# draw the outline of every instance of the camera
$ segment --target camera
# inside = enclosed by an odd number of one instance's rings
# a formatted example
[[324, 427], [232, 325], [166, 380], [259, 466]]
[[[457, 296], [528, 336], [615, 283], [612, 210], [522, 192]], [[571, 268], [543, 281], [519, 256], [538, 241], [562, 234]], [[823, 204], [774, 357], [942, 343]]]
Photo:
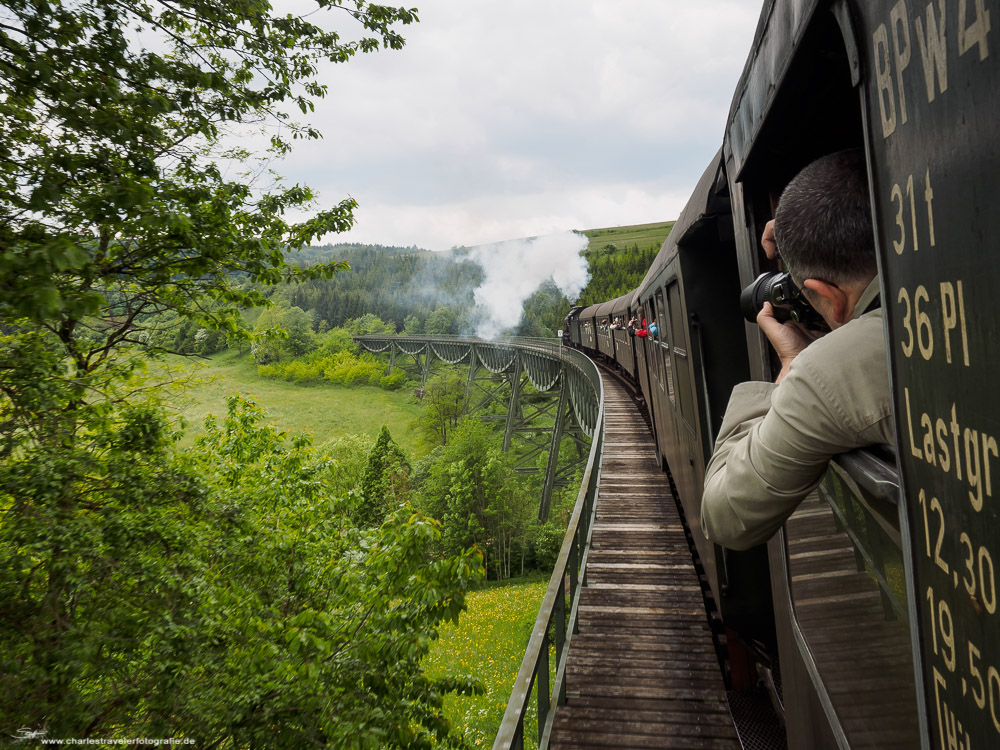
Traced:
[[822, 318], [811, 306], [786, 272], [764, 272], [741, 292], [740, 301], [741, 312], [747, 321], [754, 322], [765, 302], [771, 302], [774, 309], [775, 319], [781, 322], [793, 321], [811, 328], [827, 328]]

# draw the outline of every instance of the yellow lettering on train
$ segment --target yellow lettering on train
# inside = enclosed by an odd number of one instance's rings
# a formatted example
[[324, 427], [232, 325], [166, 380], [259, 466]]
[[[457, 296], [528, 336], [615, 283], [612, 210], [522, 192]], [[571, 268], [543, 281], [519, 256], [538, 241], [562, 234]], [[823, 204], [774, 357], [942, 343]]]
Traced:
[[904, 388], [904, 396], [906, 411], [908, 431], [911, 455], [919, 459], [924, 459], [924, 455], [916, 446], [914, 439], [913, 427], [912, 423], [909, 393], [908, 388]]
[[958, 35], [959, 54], [963, 55], [974, 46], [978, 46], [980, 62], [988, 57], [988, 47], [987, 36], [991, 28], [989, 11], [984, 8], [984, 0], [975, 0], [976, 19], [966, 27], [967, 11], [967, 0], [959, 0]]
[[996, 458], [1000, 458], [1000, 448], [995, 437], [982, 433], [982, 448], [985, 486], [987, 496], [992, 496], [992, 492], [990, 466], [990, 454]]
[[932, 465], [936, 465], [935, 458], [933, 437], [933, 433], [931, 425], [931, 420], [928, 414], [924, 413], [921, 417], [921, 426], [926, 428], [923, 444], [924, 457], [926, 461]]
[[883, 137], [886, 138], [894, 132], [896, 127], [895, 91], [891, 76], [891, 66], [889, 55], [888, 33], [885, 24], [880, 24], [873, 34], [875, 68], [878, 91], [878, 100], [881, 118]]
[[[934, 3], [929, 3], [926, 9], [926, 31], [919, 15], [914, 21], [918, 44], [920, 50], [928, 99], [929, 103], [934, 101], [937, 92], [944, 93], [947, 89], [947, 57], [945, 0], [938, 0], [939, 15], [934, 14]], [[935, 85], [935, 71], [937, 80], [937, 89]]]
[[951, 410], [951, 430], [954, 440], [954, 448], [956, 475], [958, 480], [962, 479], [961, 463], [960, 459], [959, 442], [959, 426], [956, 415], [956, 405], [953, 403]]
[[[991, 30], [991, 15], [984, 0], [937, 0], [928, 1], [922, 12], [915, 7], [908, 9], [908, 0], [898, 0], [890, 9], [887, 23], [878, 24], [872, 35], [872, 67], [880, 114], [883, 137], [887, 138], [909, 120], [904, 73], [911, 67], [922, 72], [928, 102], [934, 102], [938, 95], [948, 91], [948, 55], [961, 57], [973, 50], [978, 50], [978, 61], [985, 61], [989, 55], [988, 37]], [[918, 49], [922, 61], [919, 67], [911, 66], [914, 47]], [[905, 75], [920, 77], [920, 73], [913, 72]], [[928, 183], [927, 196], [932, 194]], [[934, 240], [932, 225], [931, 245]], [[949, 24], [951, 29], [949, 49]]]
[[991, 477], [992, 459], [1000, 458], [1000, 445], [995, 437], [984, 432], [959, 424], [956, 406], [954, 402], [945, 417], [935, 417], [923, 411], [914, 419], [908, 387], [904, 389], [904, 400], [910, 452], [913, 457], [939, 469], [946, 474], [953, 474], [956, 480], [967, 482], [969, 501], [975, 511], [982, 511], [985, 497], [992, 497], [992, 482]]
[[941, 470], [947, 473], [950, 469], [950, 453], [948, 449], [947, 439], [947, 425], [943, 419], [938, 418], [936, 422], [936, 432], [939, 450], [938, 455], [938, 462]]
[[903, 71], [908, 67], [911, 57], [911, 48], [908, 17], [904, 0], [899, 0], [890, 12], [890, 24], [892, 31], [893, 48], [895, 60], [895, 68], [900, 107], [900, 122], [904, 125], [907, 121], [907, 114], [905, 94], [903, 83]]
[[964, 444], [966, 460], [966, 472], [971, 489], [968, 494], [973, 508], [977, 512], [982, 510], [983, 496], [983, 488], [980, 482], [980, 467], [979, 436], [977, 431], [969, 428], [964, 428]]
[[942, 298], [942, 309], [946, 346], [946, 360], [951, 363], [951, 350], [950, 331], [958, 326], [960, 331], [963, 351], [963, 363], [969, 367], [968, 337], [965, 319], [964, 302], [962, 287], [962, 281], [957, 281], [957, 305], [955, 289], [950, 282], [942, 282], [940, 286]]

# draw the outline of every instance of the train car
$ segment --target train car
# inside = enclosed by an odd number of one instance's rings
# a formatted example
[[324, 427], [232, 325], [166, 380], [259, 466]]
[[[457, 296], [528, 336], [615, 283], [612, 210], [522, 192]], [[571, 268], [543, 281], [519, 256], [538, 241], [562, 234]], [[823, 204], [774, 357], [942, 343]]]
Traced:
[[580, 340], [580, 345], [582, 349], [589, 352], [597, 350], [596, 317], [596, 312], [599, 305], [590, 305], [579, 312]]
[[580, 322], [580, 313], [584, 308], [580, 306], [573, 306], [565, 317], [563, 331], [563, 339], [565, 344], [580, 347], [581, 343]]
[[[998, 457], [993, 438], [1000, 429], [1000, 398], [984, 376], [996, 363], [994, 336], [1000, 318], [991, 287], [998, 278], [998, 216], [984, 205], [1000, 180], [994, 122], [1000, 99], [996, 51], [990, 56], [991, 15], [998, 21], [996, 2], [953, 0], [933, 2], [807, 2], [786, 0], [765, 5], [752, 53], [734, 97], [724, 145], [743, 285], [770, 266], [759, 249], [759, 236], [788, 180], [815, 157], [847, 147], [863, 148], [868, 163], [895, 414], [896, 444], [833, 461], [815, 503], [794, 516], [768, 545], [785, 695], [798, 699], [787, 711], [789, 742], [796, 747], [987, 747], [1000, 745], [1000, 655], [993, 561], [1000, 522], [985, 487], [986, 465]], [[772, 354], [756, 326], [746, 327], [752, 377], [770, 380], [776, 372]], [[852, 558], [838, 566], [832, 562], [836, 550], [846, 547]], [[861, 606], [861, 578], [873, 607]], [[822, 566], [807, 555], [829, 554]]]
[[614, 343], [612, 327], [613, 321], [612, 309], [614, 305], [614, 300], [610, 300], [597, 306], [595, 313], [595, 317], [597, 322], [597, 349], [603, 356], [609, 360], [614, 360]]
[[[1000, 746], [1000, 648], [995, 565], [1000, 516], [992, 499], [992, 473], [1000, 459], [1000, 394], [989, 386], [1000, 319], [991, 283], [1000, 279], [996, 241], [1000, 216], [986, 206], [1000, 179], [993, 115], [1000, 105], [996, 42], [990, 22], [999, 20], [997, 0], [869, 1], [770, 0], [763, 8], [750, 55], [735, 93], [720, 154], [712, 161], [627, 309], [658, 325], [659, 335], [633, 340], [634, 379], [648, 403], [659, 453], [669, 468], [731, 645], [745, 645], [749, 661], [730, 648], [730, 681], [759, 678], [785, 722], [791, 748], [976, 748]], [[758, 327], [744, 322], [737, 311], [739, 292], [762, 271], [779, 270], [761, 251], [759, 239], [786, 184], [800, 169], [821, 155], [850, 147], [863, 149], [868, 167], [894, 410], [896, 442], [835, 457], [821, 485], [768, 544], [741, 554], [709, 544], [697, 526], [704, 469], [733, 384], [746, 379], [773, 381], [779, 365]]]
[[629, 333], [627, 325], [631, 317], [631, 313], [629, 305], [634, 292], [630, 292], [613, 300], [611, 311], [613, 320], [617, 322], [617, 327], [613, 330], [614, 346], [614, 359], [619, 368], [631, 378], [634, 378], [636, 368], [634, 346], [633, 341], [634, 335]]
[[[635, 295], [650, 320], [658, 323], [658, 334], [648, 336], [643, 343], [648, 374], [646, 399], [650, 407], [658, 449], [671, 473], [716, 604], [731, 635], [730, 646], [753, 645], [760, 661], [770, 665], [774, 651], [773, 622], [769, 590], [761, 581], [768, 581], [767, 555], [763, 548], [742, 552], [729, 551], [710, 543], [700, 529], [700, 506], [706, 466], [733, 386], [750, 378], [744, 324], [739, 308], [740, 285], [727, 178], [719, 151], [708, 166]], [[730, 661], [745, 673], [742, 682], [746, 684], [746, 660], [742, 651]]]

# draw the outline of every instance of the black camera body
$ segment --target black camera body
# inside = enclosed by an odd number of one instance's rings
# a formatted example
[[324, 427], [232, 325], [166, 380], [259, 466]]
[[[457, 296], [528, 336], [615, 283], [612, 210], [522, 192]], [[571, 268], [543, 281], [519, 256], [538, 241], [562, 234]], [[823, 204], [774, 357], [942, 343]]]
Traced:
[[741, 312], [747, 321], [754, 322], [765, 302], [771, 302], [776, 320], [783, 322], [793, 321], [811, 328], [826, 328], [825, 322], [804, 297], [787, 272], [766, 272], [761, 274], [741, 292], [740, 301]]

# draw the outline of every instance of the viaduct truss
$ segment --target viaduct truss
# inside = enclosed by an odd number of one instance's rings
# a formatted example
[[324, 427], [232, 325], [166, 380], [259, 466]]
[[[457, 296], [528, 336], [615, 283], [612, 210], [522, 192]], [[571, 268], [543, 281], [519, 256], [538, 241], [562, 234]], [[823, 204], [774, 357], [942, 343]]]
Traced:
[[[548, 339], [506, 339], [500, 342], [455, 337], [385, 336], [370, 335], [354, 337], [364, 349], [373, 353], [390, 353], [390, 370], [411, 360], [423, 388], [426, 383], [433, 358], [450, 365], [468, 365], [469, 373], [466, 387], [471, 413], [485, 419], [505, 419], [503, 449], [508, 452], [517, 440], [516, 469], [522, 472], [538, 472], [545, 456], [544, 482], [539, 507], [539, 520], [547, 519], [553, 488], [567, 484], [587, 461], [591, 440], [598, 425], [601, 387], [596, 368], [585, 356]], [[560, 445], [568, 436], [576, 445], [575, 457], [560, 462]]]

